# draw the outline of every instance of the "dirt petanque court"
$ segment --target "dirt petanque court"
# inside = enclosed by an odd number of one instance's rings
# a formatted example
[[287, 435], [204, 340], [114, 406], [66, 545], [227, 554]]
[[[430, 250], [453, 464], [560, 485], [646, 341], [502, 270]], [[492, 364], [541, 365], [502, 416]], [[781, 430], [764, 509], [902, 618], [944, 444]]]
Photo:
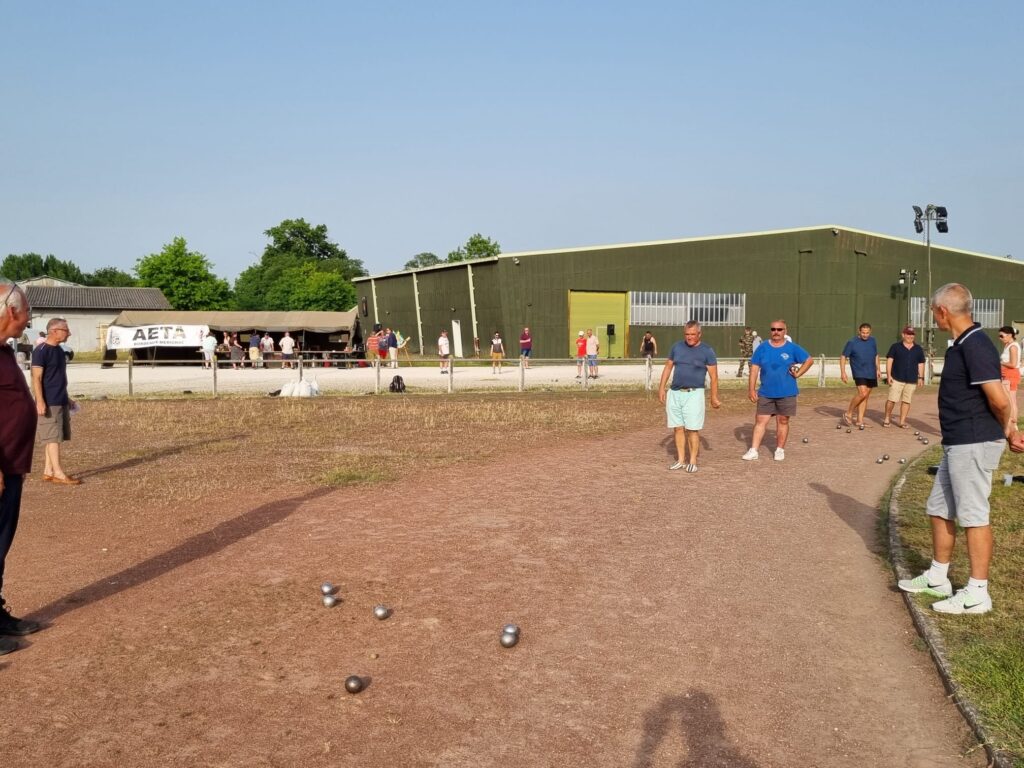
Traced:
[[[64, 462], [85, 484], [73, 488], [40, 483], [38, 473], [26, 483], [22, 520], [8, 563], [6, 595], [14, 610], [48, 625], [0, 662], [0, 749], [4, 766], [604, 766], [631, 767], [981, 766], [985, 763], [918, 640], [878, 545], [878, 504], [901, 465], [923, 449], [910, 430], [881, 430], [875, 410], [864, 433], [834, 429], [848, 392], [818, 389], [803, 394], [784, 463], [770, 460], [773, 429], [757, 462], [741, 462], [752, 427], [752, 408], [738, 391], [725, 391], [723, 410], [709, 413], [698, 474], [668, 472], [673, 444], [656, 397], [613, 393], [85, 402]], [[938, 437], [934, 394], [915, 398], [913, 427]], [[502, 626], [511, 621], [521, 626], [521, 641], [511, 649], [498, 644]], [[324, 580], [338, 585], [339, 605], [325, 609], [318, 590]], [[343, 680], [356, 673], [368, 684], [358, 695], [346, 693]], [[377, 603], [393, 609], [383, 622], [372, 615]]]

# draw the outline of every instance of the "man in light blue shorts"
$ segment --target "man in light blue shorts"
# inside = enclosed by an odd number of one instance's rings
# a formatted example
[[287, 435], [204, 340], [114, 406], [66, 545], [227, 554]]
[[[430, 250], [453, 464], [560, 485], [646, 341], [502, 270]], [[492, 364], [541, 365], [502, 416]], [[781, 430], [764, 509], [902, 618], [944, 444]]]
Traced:
[[710, 401], [713, 408], [719, 409], [717, 360], [714, 350], [701, 342], [701, 328], [699, 322], [691, 321], [684, 326], [684, 341], [676, 342], [669, 352], [662, 374], [659, 387], [659, 400], [666, 407], [668, 427], [673, 429], [677, 456], [677, 461], [670, 466], [670, 470], [684, 469], [689, 473], [696, 473], [700, 443], [699, 432], [703, 428], [705, 412], [705, 381], [710, 380]]
[[[1010, 418], [1010, 404], [1000, 381], [999, 355], [993, 344], [973, 319], [973, 297], [967, 288], [954, 282], [938, 289], [932, 297], [931, 310], [939, 329], [951, 331], [953, 341], [946, 351], [938, 398], [943, 455], [926, 508], [931, 524], [933, 551], [931, 567], [915, 578], [898, 581], [900, 590], [943, 598], [931, 606], [938, 612], [950, 614], [982, 614], [993, 610], [988, 590], [988, 576], [994, 542], [989, 518], [992, 477], [1007, 443], [1013, 452], [1024, 452], [1024, 437]], [[948, 571], [954, 547], [957, 521], [965, 531], [970, 567], [968, 583], [954, 594]]]

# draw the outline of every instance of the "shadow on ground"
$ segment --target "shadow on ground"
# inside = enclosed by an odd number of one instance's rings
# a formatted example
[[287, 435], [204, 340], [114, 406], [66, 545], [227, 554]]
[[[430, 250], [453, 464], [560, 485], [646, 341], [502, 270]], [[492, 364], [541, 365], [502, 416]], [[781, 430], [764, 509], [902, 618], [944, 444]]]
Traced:
[[265, 504], [219, 524], [210, 530], [194, 535], [173, 548], [114, 574], [102, 578], [40, 608], [29, 617], [47, 624], [67, 612], [99, 601], [167, 574], [182, 566], [216, 553], [288, 517], [308, 502], [334, 492], [334, 488], [318, 488], [302, 495]]
[[705, 691], [693, 689], [684, 694], [665, 696], [643, 715], [643, 733], [632, 768], [651, 768], [655, 765], [666, 765], [674, 756], [665, 754], [669, 743], [674, 743], [673, 731], [677, 731], [685, 746], [685, 751], [673, 765], [677, 768], [757, 768], [757, 764], [744, 756], [729, 742], [725, 734], [726, 727], [715, 699]]

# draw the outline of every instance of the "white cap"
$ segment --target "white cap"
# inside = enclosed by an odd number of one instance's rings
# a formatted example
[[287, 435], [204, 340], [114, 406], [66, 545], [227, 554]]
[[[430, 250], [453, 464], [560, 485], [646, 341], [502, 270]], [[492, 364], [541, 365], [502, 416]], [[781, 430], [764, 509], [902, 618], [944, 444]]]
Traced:
[[584, 332], [585, 331], [580, 330], [577, 335], [581, 337], [585, 335]]

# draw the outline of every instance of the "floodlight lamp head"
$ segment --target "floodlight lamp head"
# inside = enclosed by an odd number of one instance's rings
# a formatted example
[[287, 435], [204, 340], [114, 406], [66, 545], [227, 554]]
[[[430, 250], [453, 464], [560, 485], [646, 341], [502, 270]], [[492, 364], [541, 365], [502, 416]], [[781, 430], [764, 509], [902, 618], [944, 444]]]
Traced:
[[922, 210], [920, 206], [916, 205], [911, 206], [915, 212], [916, 218], [920, 218], [924, 215]]
[[948, 224], [945, 219], [941, 219], [936, 221], [936, 230], [940, 233], [948, 233]]
[[947, 208], [944, 206], [935, 206], [935, 211], [938, 217], [942, 218], [946, 218], [948, 214], [947, 213]]
[[921, 219], [917, 218], [914, 221], [914, 227], [916, 233], [921, 234], [924, 230], [923, 223], [922, 225]]

